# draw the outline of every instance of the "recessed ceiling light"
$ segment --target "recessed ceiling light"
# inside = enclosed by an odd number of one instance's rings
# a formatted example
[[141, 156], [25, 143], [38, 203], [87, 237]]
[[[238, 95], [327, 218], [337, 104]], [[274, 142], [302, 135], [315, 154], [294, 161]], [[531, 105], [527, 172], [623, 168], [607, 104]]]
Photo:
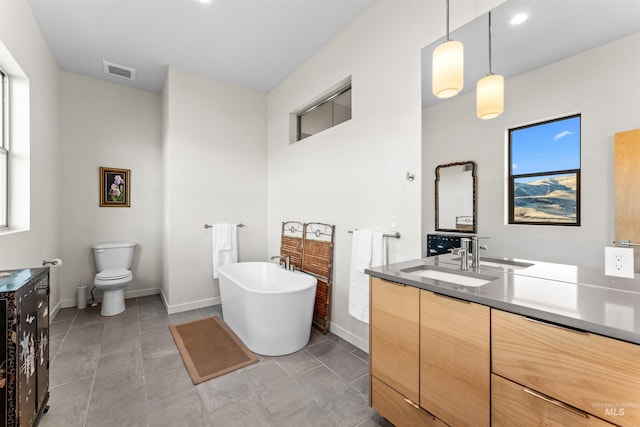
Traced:
[[206, 3], [204, 4], [212, 3], [212, 0], [198, 0], [202, 3]]
[[524, 12], [522, 12], [517, 14], [511, 19], [510, 24], [513, 25], [517, 25], [521, 24], [526, 21], [529, 17], [528, 13]]

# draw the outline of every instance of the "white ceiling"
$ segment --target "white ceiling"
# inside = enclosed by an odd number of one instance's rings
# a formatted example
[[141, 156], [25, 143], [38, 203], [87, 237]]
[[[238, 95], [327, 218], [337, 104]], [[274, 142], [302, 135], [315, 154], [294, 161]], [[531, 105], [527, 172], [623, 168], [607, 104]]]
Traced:
[[[157, 92], [161, 91], [169, 65], [186, 69], [243, 86], [263, 91], [270, 90], [322, 47], [370, 6], [375, 0], [213, 0], [209, 5], [196, 0], [28, 0], [36, 18], [61, 68], [65, 71]], [[104, 73], [102, 60], [136, 69], [136, 81], [131, 81]]]
[[[508, 78], [551, 63], [640, 31], [640, 0], [509, 0], [492, 10], [492, 72]], [[488, 74], [488, 16], [484, 15], [451, 33], [451, 39], [461, 41], [464, 46], [464, 68], [465, 79], [462, 94], [476, 89], [476, 81]], [[443, 101], [432, 94], [431, 60], [433, 50], [444, 41], [444, 33], [441, 39], [424, 48], [422, 52], [422, 91], [423, 107]], [[525, 11], [530, 15], [529, 20], [519, 26], [510, 26], [509, 21], [519, 11]], [[640, 58], [640, 52], [628, 52], [631, 57]]]
[[[367, 9], [376, 0], [213, 0], [209, 5], [196, 0], [28, 0], [47, 40], [61, 68], [66, 71], [156, 92], [161, 91], [169, 65], [262, 91], [269, 91]], [[493, 40], [493, 72], [507, 78], [605, 43], [640, 31], [640, 0], [509, 0], [492, 11]], [[452, 38], [465, 44], [465, 83], [463, 93], [475, 89], [475, 82], [488, 73], [487, 18], [483, 16], [452, 33]], [[431, 94], [431, 52], [444, 38], [423, 49], [423, 106], [442, 101]], [[136, 81], [131, 81], [104, 73], [102, 60], [136, 69]], [[532, 15], [527, 22], [516, 29], [510, 28], [507, 21], [514, 12], [523, 9]]]

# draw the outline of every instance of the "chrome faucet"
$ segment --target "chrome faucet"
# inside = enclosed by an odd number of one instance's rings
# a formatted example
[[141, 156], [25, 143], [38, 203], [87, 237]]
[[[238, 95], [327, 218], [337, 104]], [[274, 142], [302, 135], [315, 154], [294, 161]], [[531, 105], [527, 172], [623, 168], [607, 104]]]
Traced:
[[486, 245], [479, 245], [479, 239], [490, 239], [488, 237], [471, 236], [472, 252], [472, 268], [480, 268], [480, 260], [479, 251], [488, 249]]
[[461, 244], [461, 247], [458, 252], [460, 256], [460, 269], [465, 271], [468, 270], [468, 259], [470, 240], [469, 238], [464, 238], [460, 239]]
[[277, 256], [273, 256], [269, 259], [273, 260], [277, 259], [280, 260], [284, 259], [284, 268], [288, 271], [292, 270], [291, 269], [290, 260], [290, 255], [275, 255]]
[[461, 238], [460, 241], [461, 247], [454, 248], [449, 250], [453, 255], [460, 255], [460, 270], [468, 270], [468, 260], [470, 240], [469, 238]]

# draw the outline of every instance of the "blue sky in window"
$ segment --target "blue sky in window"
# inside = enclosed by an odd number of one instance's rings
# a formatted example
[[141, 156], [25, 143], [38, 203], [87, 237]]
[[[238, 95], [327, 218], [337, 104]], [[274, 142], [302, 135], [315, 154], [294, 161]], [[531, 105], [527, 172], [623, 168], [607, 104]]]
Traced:
[[549, 122], [516, 130], [511, 132], [512, 166], [512, 174], [523, 174], [543, 172], [548, 172], [580, 168], [580, 116]]

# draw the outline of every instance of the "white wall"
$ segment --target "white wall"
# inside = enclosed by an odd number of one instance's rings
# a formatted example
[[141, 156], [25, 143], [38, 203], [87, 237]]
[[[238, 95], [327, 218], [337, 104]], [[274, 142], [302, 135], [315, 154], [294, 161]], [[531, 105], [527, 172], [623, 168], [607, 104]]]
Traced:
[[[268, 130], [269, 168], [268, 248], [270, 255], [279, 253], [281, 222], [286, 220], [317, 221], [336, 225], [331, 330], [363, 349], [368, 349], [368, 325], [348, 315], [348, 286], [351, 255], [351, 235], [346, 232], [356, 228], [388, 231], [393, 217], [403, 238], [389, 241], [389, 262], [418, 258], [421, 252], [421, 113], [421, 88], [420, 75], [421, 49], [444, 34], [445, 2], [383, 0], [375, 3], [359, 18], [269, 94], [269, 126]], [[352, 120], [290, 146], [289, 141], [289, 115], [350, 75], [352, 79]], [[495, 2], [457, 2], [452, 5], [452, 29], [469, 21], [499, 3]], [[405, 178], [408, 170], [417, 176], [412, 183]]]
[[[62, 307], [76, 306], [76, 286], [86, 284], [91, 290], [96, 271], [91, 245], [97, 242], [133, 241], [137, 243], [132, 269], [134, 278], [124, 290], [127, 298], [158, 293], [162, 279], [162, 212], [163, 190], [162, 181], [161, 100], [158, 94], [68, 73], [62, 71], [60, 80], [61, 94], [61, 163], [63, 190], [59, 195], [63, 201], [61, 223], [63, 239], [61, 247], [65, 277], [62, 286]], [[130, 208], [99, 207], [99, 167], [130, 169]]]
[[[61, 181], [60, 167], [61, 155], [59, 148], [59, 93], [58, 84], [59, 68], [40, 30], [27, 2], [21, 1], [0, 1], [0, 40], [28, 77], [30, 88], [30, 213], [29, 230], [11, 234], [0, 235], [0, 269], [8, 269], [41, 266], [43, 260], [59, 257], [60, 227], [60, 209], [64, 187]], [[56, 308], [60, 298], [60, 282], [64, 280], [64, 267], [51, 270], [51, 308]]]
[[163, 192], [168, 199], [165, 205], [165, 269], [163, 295], [169, 312], [181, 311], [219, 303], [219, 289], [212, 277], [211, 249], [212, 245], [211, 229], [204, 229], [204, 224], [225, 223], [242, 223], [247, 226], [238, 230], [239, 261], [266, 260], [266, 212], [267, 200], [266, 121], [267, 113], [266, 94], [170, 67], [163, 94], [165, 181]]
[[[505, 112], [496, 119], [483, 121], [475, 117], [475, 92], [423, 109], [423, 167], [425, 191], [423, 229], [425, 233], [434, 231], [434, 196], [433, 183], [435, 167], [439, 164], [474, 159], [478, 164], [478, 235], [490, 237], [488, 254], [603, 268], [604, 245], [612, 245], [615, 238], [615, 205], [613, 175], [613, 142], [615, 133], [640, 127], [640, 41], [640, 33], [510, 79], [505, 82]], [[521, 225], [506, 225], [506, 197], [507, 155], [505, 133], [507, 128], [581, 112], [581, 227], [569, 227]]]

